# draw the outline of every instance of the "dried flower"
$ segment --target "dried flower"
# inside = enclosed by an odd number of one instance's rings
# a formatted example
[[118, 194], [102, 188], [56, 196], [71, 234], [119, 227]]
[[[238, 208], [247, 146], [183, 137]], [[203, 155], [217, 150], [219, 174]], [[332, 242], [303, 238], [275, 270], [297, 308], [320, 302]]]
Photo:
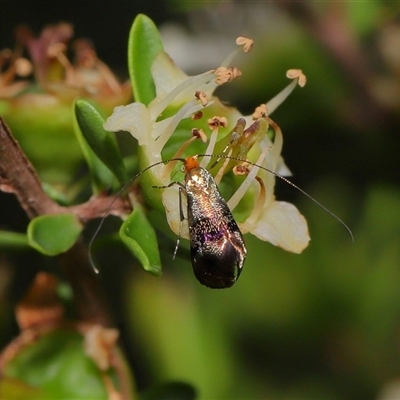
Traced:
[[[82, 159], [82, 154], [74, 132], [74, 120], [72, 112], [72, 103], [78, 97], [94, 100], [108, 114], [116, 105], [127, 103], [131, 96], [130, 83], [120, 83], [111, 71], [97, 56], [91, 41], [80, 39], [70, 43], [73, 37], [73, 26], [65, 22], [55, 25], [50, 25], [44, 28], [38, 38], [26, 27], [19, 27], [16, 31], [16, 44], [14, 50], [6, 49], [0, 51], [0, 111], [44, 181], [56, 183], [69, 182], [78, 164]], [[73, 55], [70, 61], [69, 54]]]
[[105, 371], [110, 368], [112, 363], [111, 361], [114, 355], [119, 334], [118, 330], [110, 328], [105, 328], [99, 325], [94, 325], [85, 332], [84, 343], [85, 352], [96, 364], [100, 370]]

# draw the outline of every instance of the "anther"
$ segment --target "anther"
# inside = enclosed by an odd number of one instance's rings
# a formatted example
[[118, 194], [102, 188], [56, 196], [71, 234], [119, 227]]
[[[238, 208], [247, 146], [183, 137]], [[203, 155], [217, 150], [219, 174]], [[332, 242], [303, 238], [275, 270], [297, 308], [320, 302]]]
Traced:
[[207, 122], [210, 129], [218, 129], [216, 128], [221, 127], [223, 128], [227, 127], [228, 121], [226, 117], [215, 116], [211, 118], [207, 120]]
[[25, 77], [31, 74], [33, 70], [33, 67], [31, 62], [25, 58], [20, 57], [15, 60], [15, 62], [16, 74], [22, 77]]
[[236, 44], [240, 46], [243, 46], [243, 50], [246, 54], [247, 53], [251, 51], [254, 44], [254, 42], [252, 39], [245, 37], [241, 36], [236, 39]]
[[191, 143], [200, 138], [201, 138], [201, 134], [199, 129], [194, 128], [192, 131], [192, 137], [183, 143], [181, 147], [177, 150], [173, 157], [171, 157], [175, 160], [170, 162], [164, 166], [162, 171], [162, 175], [161, 175], [163, 180], [168, 178], [173, 170], [178, 160], [182, 155], [186, 149]]
[[204, 92], [198, 91], [195, 92], [195, 97], [200, 101], [203, 107], [205, 107], [208, 103], [208, 99], [207, 95]]
[[241, 72], [238, 68], [234, 67], [227, 68], [225, 67], [218, 67], [214, 72], [214, 73], [217, 77], [215, 81], [216, 84], [219, 85], [230, 82], [234, 79], [241, 77], [242, 73]]
[[256, 120], [260, 118], [264, 118], [268, 116], [268, 110], [265, 104], [261, 104], [261, 105], [257, 107], [252, 115], [253, 120]]
[[243, 163], [241, 164], [234, 166], [232, 170], [235, 175], [239, 176], [248, 175], [250, 171], [248, 164]]
[[296, 79], [298, 80], [298, 84], [300, 87], [304, 87], [306, 83], [307, 80], [305, 75], [302, 71], [301, 69], [291, 69], [287, 71], [286, 76], [287, 78], [292, 79]]
[[205, 144], [207, 141], [207, 137], [205, 133], [202, 129], [193, 128], [191, 132], [192, 132], [192, 136], [197, 139], [197, 138], [201, 139]]
[[199, 111], [195, 113], [191, 116], [192, 121], [193, 120], [198, 120], [202, 118], [203, 116], [203, 112], [201, 111]]

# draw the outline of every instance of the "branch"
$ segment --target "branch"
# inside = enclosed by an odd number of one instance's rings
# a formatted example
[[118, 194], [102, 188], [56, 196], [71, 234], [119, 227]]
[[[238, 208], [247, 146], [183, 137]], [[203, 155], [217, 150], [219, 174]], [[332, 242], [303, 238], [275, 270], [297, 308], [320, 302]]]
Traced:
[[60, 206], [49, 197], [43, 190], [38, 176], [34, 168], [25, 155], [2, 118], [0, 118], [0, 190], [4, 192], [14, 193], [23, 208], [26, 212], [29, 218], [33, 218], [39, 215], [57, 213], [62, 212], [63, 207]]
[[73, 213], [84, 223], [92, 219], [104, 216], [106, 212], [110, 214], [117, 215], [125, 214], [131, 210], [130, 206], [127, 201], [119, 197], [111, 196], [101, 196], [93, 197], [83, 204], [69, 207], [65, 207], [61, 206], [50, 198], [43, 189], [37, 173], [13, 136], [5, 122], [0, 116], [0, 191], [11, 193], [15, 194], [18, 200], [30, 219], [40, 215], [48, 214]]
[[[119, 215], [126, 213], [131, 209], [127, 201], [119, 197], [111, 196], [101, 196], [93, 197], [83, 204], [69, 207], [61, 206], [50, 198], [43, 190], [37, 173], [25, 155], [2, 118], [0, 116], [0, 190], [6, 192], [15, 194], [24, 210], [31, 219], [37, 216], [46, 214], [67, 213], [73, 212], [84, 223], [92, 219], [104, 216], [106, 212], [110, 214]], [[99, 282], [89, 263], [87, 250], [82, 241], [78, 240], [74, 247], [60, 255], [60, 263], [71, 284], [75, 294], [75, 299], [80, 316], [84, 320], [108, 326], [111, 325], [112, 321], [104, 300]]]

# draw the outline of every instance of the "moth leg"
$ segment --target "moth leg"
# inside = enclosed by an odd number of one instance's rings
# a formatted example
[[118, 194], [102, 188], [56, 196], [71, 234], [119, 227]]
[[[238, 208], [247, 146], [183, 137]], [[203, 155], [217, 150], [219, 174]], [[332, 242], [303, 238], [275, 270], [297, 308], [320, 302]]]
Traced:
[[182, 199], [182, 195], [187, 192], [186, 191], [185, 186], [180, 182], [174, 181], [175, 182], [171, 182], [169, 185], [161, 186], [153, 186], [153, 188], [156, 188], [163, 189], [171, 187], [175, 185], [179, 185], [179, 203], [180, 223], [179, 230], [176, 245], [173, 254], [173, 259], [175, 259], [179, 247], [181, 236], [182, 229], [182, 225], [184, 220], [187, 219], [184, 215], [182, 204], [183, 204]]

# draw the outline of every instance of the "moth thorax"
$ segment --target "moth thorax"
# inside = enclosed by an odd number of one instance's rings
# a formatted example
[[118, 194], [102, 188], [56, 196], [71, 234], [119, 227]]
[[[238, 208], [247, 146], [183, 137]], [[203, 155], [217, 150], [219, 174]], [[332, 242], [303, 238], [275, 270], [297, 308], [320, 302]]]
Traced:
[[203, 187], [208, 185], [208, 183], [207, 174], [203, 168], [199, 167], [191, 169], [187, 172], [187, 173], [185, 177], [186, 185], [196, 187]]

